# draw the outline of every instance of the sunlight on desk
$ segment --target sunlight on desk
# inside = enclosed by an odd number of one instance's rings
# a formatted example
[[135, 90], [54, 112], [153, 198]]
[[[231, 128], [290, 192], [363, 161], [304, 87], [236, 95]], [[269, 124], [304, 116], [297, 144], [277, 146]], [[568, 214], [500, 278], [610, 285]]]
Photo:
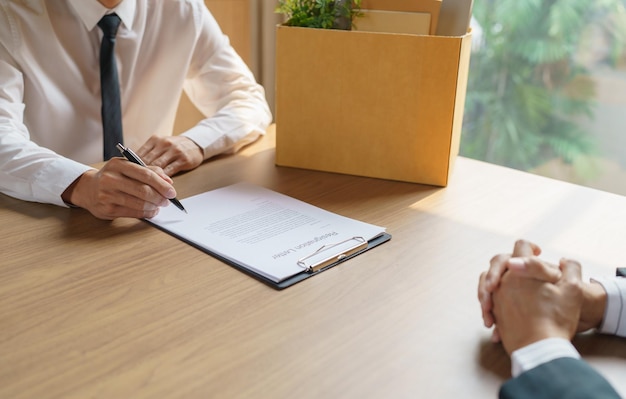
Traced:
[[[321, 397], [374, 398], [495, 398], [500, 384], [510, 376], [510, 361], [500, 345], [489, 343], [489, 332], [482, 324], [476, 293], [477, 279], [495, 253], [510, 251], [516, 238], [536, 240], [551, 258], [566, 256], [578, 258], [589, 272], [611, 274], [621, 258], [626, 228], [626, 198], [459, 157], [450, 184], [444, 188], [274, 166], [275, 136], [271, 133], [234, 155], [219, 156], [173, 179], [180, 199], [245, 180], [335, 213], [386, 228], [393, 238], [387, 243], [279, 292], [242, 272], [141, 221], [128, 219], [111, 222], [97, 220], [85, 211], [24, 202], [0, 195], [0, 218], [5, 236], [0, 242], [0, 309], [2, 329], [0, 336], [0, 398], [69, 397], [169, 398], [200, 397], [317, 399]], [[597, 335], [576, 339], [583, 355], [626, 396], [626, 344], [611, 337]]]

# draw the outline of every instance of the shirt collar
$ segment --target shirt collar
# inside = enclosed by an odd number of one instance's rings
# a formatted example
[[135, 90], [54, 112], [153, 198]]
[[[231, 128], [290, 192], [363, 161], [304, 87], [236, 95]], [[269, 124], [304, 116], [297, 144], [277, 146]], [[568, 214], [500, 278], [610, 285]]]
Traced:
[[[132, 25], [134, 18], [136, 7], [136, 0], [123, 0], [114, 8], [110, 10], [102, 5], [98, 0], [69, 0], [69, 2], [85, 25], [90, 32], [104, 15], [114, 12], [119, 16], [123, 24], [128, 30], [132, 29]], [[24, 1], [34, 1], [32, 0], [21, 0]]]

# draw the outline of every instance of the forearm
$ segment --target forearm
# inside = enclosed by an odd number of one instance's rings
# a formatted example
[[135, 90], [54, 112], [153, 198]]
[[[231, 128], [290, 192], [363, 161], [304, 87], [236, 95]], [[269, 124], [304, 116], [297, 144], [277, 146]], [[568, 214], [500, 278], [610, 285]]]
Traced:
[[271, 117], [257, 116], [252, 119], [248, 113], [248, 120], [242, 120], [233, 113], [229, 113], [228, 110], [224, 110], [219, 114], [203, 120], [182, 135], [190, 139], [199, 146], [203, 153], [203, 158], [208, 159], [216, 155], [223, 153], [233, 153], [237, 151], [242, 147], [257, 140], [260, 136], [264, 134], [267, 127], [271, 121]]
[[62, 193], [80, 176], [90, 168], [86, 165], [65, 158], [37, 145], [16, 132], [6, 129], [6, 125], [0, 124], [0, 191], [5, 194], [22, 200], [66, 206], [62, 198]]
[[84, 207], [87, 203], [87, 199], [85, 196], [86, 189], [84, 187], [88, 185], [87, 180], [89, 180], [96, 171], [94, 170], [89, 170], [79, 176], [65, 189], [61, 195], [63, 202], [67, 205], [79, 207]]
[[8, 50], [9, 43], [2, 40], [13, 36], [2, 30], [10, 28], [8, 24], [0, 24], [0, 47], [0, 192], [10, 196], [24, 200], [64, 205], [61, 194], [76, 178], [90, 168], [88, 166], [72, 161], [36, 144], [31, 139], [30, 132], [24, 121], [24, 85], [23, 72]]
[[251, 71], [229, 43], [228, 39], [221, 31], [215, 20], [207, 10], [203, 8], [197, 29], [199, 30], [194, 52], [191, 59], [184, 89], [193, 103], [206, 117], [189, 131], [183, 133], [202, 148], [206, 159], [223, 152], [234, 152], [244, 145], [253, 141], [263, 134], [273, 118], [266, 100], [263, 87], [257, 83]]
[[604, 318], [607, 304], [607, 295], [605, 290], [602, 285], [593, 280], [589, 283], [583, 284], [583, 301], [578, 329], [579, 332], [585, 331], [594, 328], [599, 328]]

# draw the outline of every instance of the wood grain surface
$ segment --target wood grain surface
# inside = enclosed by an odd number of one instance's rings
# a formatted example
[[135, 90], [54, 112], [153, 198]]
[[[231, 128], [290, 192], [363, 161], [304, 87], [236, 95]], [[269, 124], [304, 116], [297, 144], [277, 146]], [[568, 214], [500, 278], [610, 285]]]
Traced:
[[[510, 363], [501, 346], [489, 343], [489, 331], [482, 326], [476, 291], [478, 277], [495, 253], [509, 251], [517, 237], [529, 238], [543, 246], [548, 259], [570, 256], [582, 261], [586, 275], [613, 275], [615, 266], [623, 266], [623, 250], [626, 233], [626, 198], [459, 157], [450, 186], [442, 188], [274, 166], [274, 135], [272, 127], [267, 136], [233, 156], [219, 157], [174, 180], [181, 198], [243, 180], [258, 184], [343, 215], [386, 227], [393, 237], [390, 242], [283, 291], [277, 291], [139, 220], [99, 221], [82, 210], [24, 202], [0, 195], [0, 398], [494, 398], [501, 383], [510, 376]], [[622, 395], [626, 395], [626, 341], [612, 337], [588, 334], [574, 339], [581, 353], [610, 380]]]

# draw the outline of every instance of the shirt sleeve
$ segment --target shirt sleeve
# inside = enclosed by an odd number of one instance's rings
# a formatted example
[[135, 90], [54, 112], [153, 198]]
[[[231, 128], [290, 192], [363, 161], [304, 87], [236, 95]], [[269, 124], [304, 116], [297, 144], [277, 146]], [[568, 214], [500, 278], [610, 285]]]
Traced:
[[252, 73], [230, 44], [227, 36], [223, 34], [214, 18], [202, 3], [198, 1], [197, 20], [199, 31], [184, 89], [193, 103], [206, 117], [195, 126], [182, 134], [191, 139], [203, 149], [205, 159], [221, 153], [234, 153], [243, 146], [255, 140], [264, 133], [273, 119], [267, 103], [263, 87], [256, 82]]
[[514, 351], [511, 356], [512, 368], [512, 376], [516, 377], [529, 370], [555, 359], [567, 357], [579, 359], [580, 355], [570, 341], [562, 338], [546, 338]]
[[19, 36], [6, 31], [14, 28], [6, 13], [0, 13], [0, 73], [0, 192], [23, 200], [56, 204], [62, 206], [67, 206], [62, 200], [61, 195], [69, 185], [90, 167], [63, 157], [48, 149], [39, 146], [30, 140], [30, 133], [24, 122], [24, 82], [22, 73], [11, 55], [9, 49], [18, 46]]
[[626, 278], [618, 277], [620, 278], [606, 278], [592, 279], [603, 287], [607, 293], [607, 305], [605, 309], [604, 317], [598, 331], [605, 334], [617, 335], [622, 337], [626, 337]]

